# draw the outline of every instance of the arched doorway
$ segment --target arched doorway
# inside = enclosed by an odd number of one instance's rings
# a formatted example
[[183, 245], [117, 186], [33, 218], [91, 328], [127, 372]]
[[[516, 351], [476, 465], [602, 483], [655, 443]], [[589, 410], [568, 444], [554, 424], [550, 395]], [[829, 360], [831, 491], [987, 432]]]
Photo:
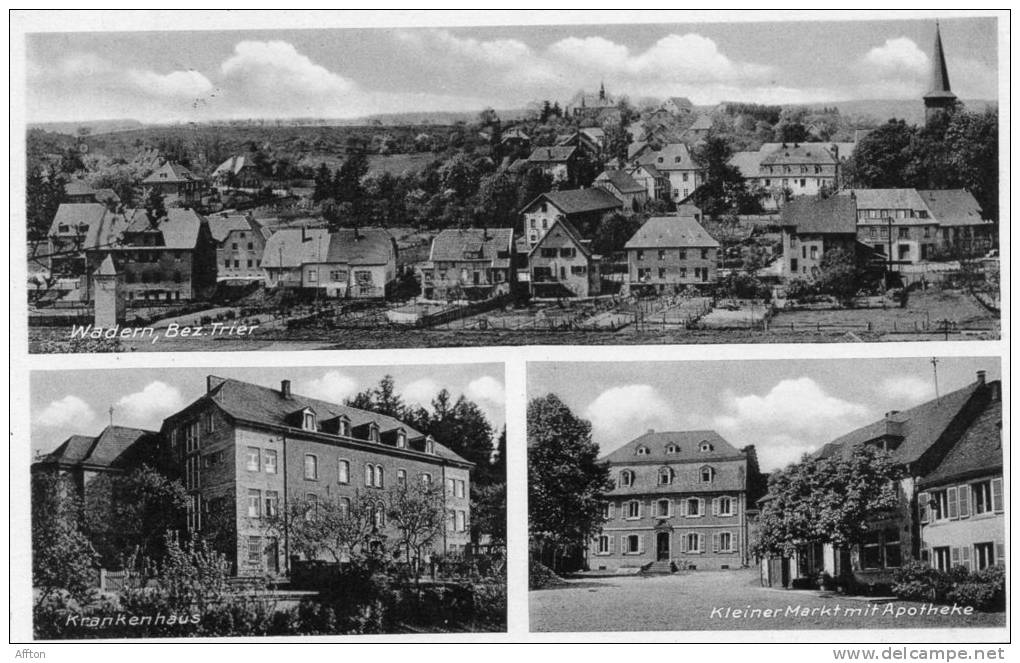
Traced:
[[656, 534], [656, 561], [666, 561], [670, 560], [670, 532], [661, 531]]

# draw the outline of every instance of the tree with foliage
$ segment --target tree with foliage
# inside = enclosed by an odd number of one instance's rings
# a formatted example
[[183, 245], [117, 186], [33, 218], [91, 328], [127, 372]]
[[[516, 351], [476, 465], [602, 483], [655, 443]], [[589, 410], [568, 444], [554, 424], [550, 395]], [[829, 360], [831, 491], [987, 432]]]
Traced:
[[44, 176], [38, 168], [30, 168], [27, 174], [26, 187], [26, 210], [28, 226], [27, 233], [29, 241], [43, 241], [47, 236], [52, 222], [61, 203], [65, 196], [64, 185], [66, 181], [55, 169], [50, 168], [48, 175]]
[[150, 224], [154, 226], [162, 219], [164, 219], [167, 215], [164, 196], [156, 187], [151, 187], [145, 193], [143, 204], [147, 218]]
[[623, 251], [626, 243], [640, 228], [646, 220], [645, 216], [635, 215], [626, 215], [618, 211], [606, 213], [599, 222], [592, 235], [592, 249], [595, 253], [605, 256], [610, 256]]
[[885, 450], [871, 445], [859, 445], [845, 451], [841, 449], [826, 457], [805, 457], [799, 462], [769, 476], [768, 497], [763, 503], [756, 538], [751, 547], [756, 556], [792, 555], [801, 544], [823, 543], [845, 548], [860, 543], [868, 528], [868, 523], [886, 516], [901, 505], [898, 480], [902, 477], [902, 469]]
[[196, 611], [202, 612], [209, 607], [217, 605], [230, 591], [229, 582], [231, 567], [226, 555], [213, 549], [204, 539], [194, 536], [187, 538], [183, 545], [175, 532], [164, 532], [162, 547], [166, 552], [159, 559], [139, 558], [139, 582], [129, 583], [121, 593], [121, 605], [127, 612], [144, 614], [150, 611], [155, 601], [166, 609]]
[[268, 534], [280, 538], [287, 537], [291, 550], [308, 560], [317, 559], [325, 553], [336, 563], [367, 554], [369, 541], [377, 529], [377, 515], [382, 507], [368, 492], [356, 491], [353, 497], [329, 496], [312, 500], [307, 498], [288, 500], [287, 508], [264, 516], [263, 523]]
[[597, 462], [599, 448], [591, 440], [591, 422], [578, 418], [554, 393], [530, 400], [527, 413], [529, 508], [529, 530], [532, 541], [542, 557], [554, 571], [563, 570], [565, 557], [579, 555], [589, 540], [599, 532], [602, 526], [601, 505], [606, 492], [612, 488], [607, 464]]
[[411, 563], [417, 579], [422, 567], [423, 555], [445, 531], [446, 511], [442, 485], [411, 480], [389, 489], [387, 515], [390, 526], [396, 529], [398, 533], [395, 543], [398, 549], [402, 548], [407, 556], [407, 561]]
[[854, 255], [849, 251], [842, 249], [831, 249], [822, 256], [816, 284], [818, 291], [830, 294], [842, 301], [847, 301], [852, 299], [861, 286], [860, 275], [857, 270]]
[[81, 526], [82, 504], [76, 488], [68, 477], [54, 472], [42, 472], [33, 475], [31, 507], [32, 515], [32, 586], [37, 590], [36, 605], [40, 605], [56, 592], [63, 591], [78, 601], [89, 596], [98, 565], [98, 557]]
[[367, 388], [345, 401], [346, 405], [360, 409], [367, 410], [402, 420], [407, 416], [407, 407], [399, 394], [396, 390], [395, 381], [391, 375], [385, 375], [376, 387]]
[[917, 184], [914, 174], [912, 144], [916, 136], [916, 128], [908, 124], [903, 120], [890, 120], [889, 122], [869, 132], [857, 145], [845, 168], [845, 176], [853, 187], [866, 188], [898, 188], [911, 187]]
[[518, 185], [514, 178], [503, 172], [497, 172], [482, 178], [477, 191], [477, 198], [476, 215], [482, 227], [497, 228], [512, 228], [518, 217], [517, 211]]
[[314, 187], [312, 197], [312, 201], [316, 203], [320, 203], [328, 199], [336, 199], [336, 194], [333, 183], [333, 175], [326, 163], [322, 162], [315, 172], [314, 181]]
[[697, 165], [705, 170], [706, 180], [694, 193], [694, 202], [709, 218], [718, 218], [728, 213], [749, 213], [740, 208], [756, 205], [752, 197], [748, 195], [746, 183], [738, 168], [729, 163], [733, 153], [731, 146], [725, 138], [713, 132], [693, 149], [692, 157]]

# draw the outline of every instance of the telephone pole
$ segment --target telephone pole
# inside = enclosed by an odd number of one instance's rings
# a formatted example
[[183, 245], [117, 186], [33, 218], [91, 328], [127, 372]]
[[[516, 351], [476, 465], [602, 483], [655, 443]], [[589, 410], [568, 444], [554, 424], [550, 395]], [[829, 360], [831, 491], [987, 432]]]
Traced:
[[939, 362], [938, 358], [932, 357], [930, 361], [933, 368], [934, 384], [935, 387], [936, 403], [939, 404], [940, 398], [938, 384], [937, 365]]

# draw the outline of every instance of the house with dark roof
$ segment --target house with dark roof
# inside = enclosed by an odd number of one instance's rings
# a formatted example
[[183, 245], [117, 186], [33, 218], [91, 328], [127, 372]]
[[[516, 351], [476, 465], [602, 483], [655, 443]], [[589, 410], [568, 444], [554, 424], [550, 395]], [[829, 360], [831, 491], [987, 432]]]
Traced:
[[616, 169], [603, 170], [592, 183], [594, 187], [602, 188], [619, 199], [624, 210], [637, 212], [643, 208], [648, 199], [646, 186], [638, 182], [625, 171]]
[[606, 494], [601, 531], [590, 544], [587, 556], [588, 567], [594, 570], [616, 570], [627, 567], [639, 567], [648, 572], [739, 568], [750, 563], [748, 510], [754, 503], [759, 470], [754, 446], [738, 450], [715, 431], [705, 430], [659, 432], [650, 430], [599, 459], [609, 467], [614, 487]]
[[444, 507], [449, 516], [443, 532], [431, 549], [433, 554], [461, 553], [470, 541], [470, 475], [473, 465], [435, 439], [394, 418], [293, 393], [289, 379], [282, 381], [278, 389], [209, 375], [205, 394], [163, 422], [160, 434], [188, 492], [187, 524], [190, 529], [228, 543], [227, 553], [237, 576], [287, 573], [300, 552], [292, 547], [287, 533], [269, 527], [267, 518], [286, 511], [293, 502], [308, 504], [330, 500], [350, 509], [352, 501], [365, 496], [376, 503], [371, 540], [380, 542], [397, 533], [387, 518], [388, 490], [414, 481], [444, 487]]
[[728, 163], [738, 169], [750, 188], [761, 188], [765, 193], [761, 201], [765, 209], [777, 210], [789, 198], [803, 196], [817, 196], [822, 190], [836, 191], [840, 163], [852, 154], [855, 143], [764, 143], [758, 150], [734, 152]]
[[682, 139], [690, 143], [695, 143], [705, 138], [713, 127], [713, 121], [710, 115], [704, 114], [700, 114], [695, 120], [693, 124], [683, 132]]
[[514, 265], [515, 247], [513, 230], [508, 228], [488, 229], [447, 229], [440, 232], [432, 241], [429, 258], [420, 268], [422, 295], [425, 299], [445, 300], [451, 298], [482, 299], [501, 294], [509, 294], [515, 276]]
[[571, 145], [555, 145], [557, 146], [537, 147], [533, 149], [528, 159], [529, 166], [538, 168], [556, 182], [572, 182], [576, 174], [576, 165], [579, 154], [577, 146]]
[[707, 174], [706, 170], [695, 161], [691, 149], [686, 143], [675, 142], [663, 146], [660, 150], [647, 152], [637, 158], [637, 165], [652, 165], [669, 178], [670, 186], [670, 197], [675, 203], [689, 198], [700, 185], [704, 184]]
[[342, 229], [333, 231], [323, 228], [302, 228], [281, 228], [270, 235], [263, 252], [262, 264], [267, 286], [318, 290], [328, 297], [361, 298], [385, 298], [396, 278], [397, 245], [395, 239], [387, 230], [379, 228]]
[[530, 247], [534, 247], [551, 228], [556, 220], [562, 218], [570, 222], [575, 229], [594, 229], [605, 213], [623, 210], [623, 204], [617, 197], [603, 189], [595, 188], [555, 191], [539, 195], [520, 210], [524, 218], [524, 235]]
[[589, 242], [584, 240], [572, 222], [562, 215], [552, 221], [550, 226], [531, 248], [528, 255], [528, 280], [531, 297], [540, 298], [584, 298], [598, 295], [601, 291], [601, 257], [592, 253]]
[[[1001, 381], [988, 382], [984, 371], [978, 371], [976, 381], [967, 386], [905, 410], [889, 410], [882, 419], [850, 432], [823, 446], [812, 457], [849, 456], [861, 444], [886, 450], [904, 473], [898, 484], [899, 506], [861, 525], [865, 530], [860, 543], [848, 548], [835, 548], [828, 544], [804, 545], [789, 562], [790, 566], [784, 575], [792, 578], [808, 576], [825, 571], [834, 577], [852, 575], [861, 585], [888, 585], [894, 571], [910, 559], [923, 560], [922, 525], [959, 520], [959, 487], [973, 470], [993, 473], [994, 467], [980, 467], [985, 461], [971, 465], [971, 449], [995, 444], [994, 440], [975, 441], [972, 436], [986, 437], [997, 413], [995, 402], [1001, 400]], [[986, 542], [961, 539], [951, 546], [950, 554], [963, 559], [963, 547]], [[943, 501], [937, 489], [948, 485], [956, 487]], [[996, 503], [1001, 511], [1001, 491], [997, 503], [989, 491], [989, 504], [994, 515]], [[923, 486], [929, 486], [936, 495], [934, 504], [930, 494], [922, 500]], [[993, 543], [1003, 539], [1004, 533], [989, 540]], [[972, 493], [963, 499], [970, 501]], [[938, 542], [945, 539], [928, 539]]]
[[619, 111], [616, 98], [606, 92], [604, 84], [600, 84], [599, 92], [595, 93], [587, 93], [582, 90], [576, 93], [565, 106], [565, 112], [569, 117], [595, 119], [603, 122], [608, 121], [619, 121]]
[[665, 201], [670, 199], [670, 184], [669, 177], [652, 164], [638, 164], [625, 169], [632, 179], [642, 185], [646, 191], [647, 200]]
[[685, 97], [668, 97], [659, 107], [672, 115], [682, 117], [691, 115], [694, 111], [694, 106], [690, 99]]
[[783, 250], [781, 277], [788, 279], [796, 277], [815, 278], [819, 274], [823, 257], [830, 250], [842, 250], [866, 260], [866, 247], [857, 244], [857, 213], [854, 198], [837, 195], [822, 199], [817, 197], [803, 197], [790, 200], [780, 210], [781, 239]]
[[716, 278], [720, 244], [700, 225], [695, 216], [651, 216], [625, 244], [628, 266], [627, 283], [631, 292], [646, 291], [662, 292], [667, 289], [680, 290], [686, 286], [713, 283]]
[[48, 251], [48, 265], [51, 272], [56, 275], [81, 276], [86, 275], [85, 250], [85, 241], [92, 226], [98, 224], [107, 214], [113, 214], [106, 205], [94, 202], [85, 203], [62, 203], [58, 208], [47, 235]]
[[101, 203], [110, 206], [114, 206], [120, 202], [119, 196], [111, 188], [105, 188], [95, 189], [90, 185], [83, 181], [79, 180], [73, 180], [64, 185], [64, 202], [69, 203]]
[[68, 476], [83, 498], [95, 478], [102, 475], [124, 473], [146, 462], [155, 467], [158, 454], [158, 432], [122, 426], [109, 425], [96, 436], [72, 435], [51, 452], [38, 456], [31, 465], [32, 474], [52, 472]]
[[230, 214], [225, 212], [207, 216], [211, 234], [217, 245], [217, 281], [261, 282], [266, 278], [261, 264], [266, 243], [271, 234], [270, 230], [264, 226], [250, 214]]
[[945, 189], [941, 190], [918, 190], [917, 192], [933, 217], [938, 222], [939, 248], [961, 253], [966, 256], [985, 252], [994, 246], [997, 238], [995, 224], [992, 220], [984, 218], [980, 205], [971, 193], [965, 189]]
[[228, 158], [213, 171], [210, 178], [216, 185], [229, 188], [237, 188], [258, 189], [262, 187], [263, 181], [258, 169], [249, 157], [242, 155], [235, 155]]
[[144, 189], [156, 189], [164, 196], [166, 202], [178, 201], [191, 203], [199, 201], [205, 189], [205, 180], [177, 162], [167, 161], [141, 181]]

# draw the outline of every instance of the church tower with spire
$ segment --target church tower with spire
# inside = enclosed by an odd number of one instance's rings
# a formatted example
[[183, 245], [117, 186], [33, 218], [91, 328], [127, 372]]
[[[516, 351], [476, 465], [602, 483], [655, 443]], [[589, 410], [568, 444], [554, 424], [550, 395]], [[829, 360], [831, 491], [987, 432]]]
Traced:
[[923, 96], [925, 107], [925, 120], [928, 124], [936, 117], [955, 106], [957, 98], [950, 88], [949, 76], [944, 54], [938, 22], [936, 22], [936, 26], [932, 64], [932, 72], [931, 89]]

